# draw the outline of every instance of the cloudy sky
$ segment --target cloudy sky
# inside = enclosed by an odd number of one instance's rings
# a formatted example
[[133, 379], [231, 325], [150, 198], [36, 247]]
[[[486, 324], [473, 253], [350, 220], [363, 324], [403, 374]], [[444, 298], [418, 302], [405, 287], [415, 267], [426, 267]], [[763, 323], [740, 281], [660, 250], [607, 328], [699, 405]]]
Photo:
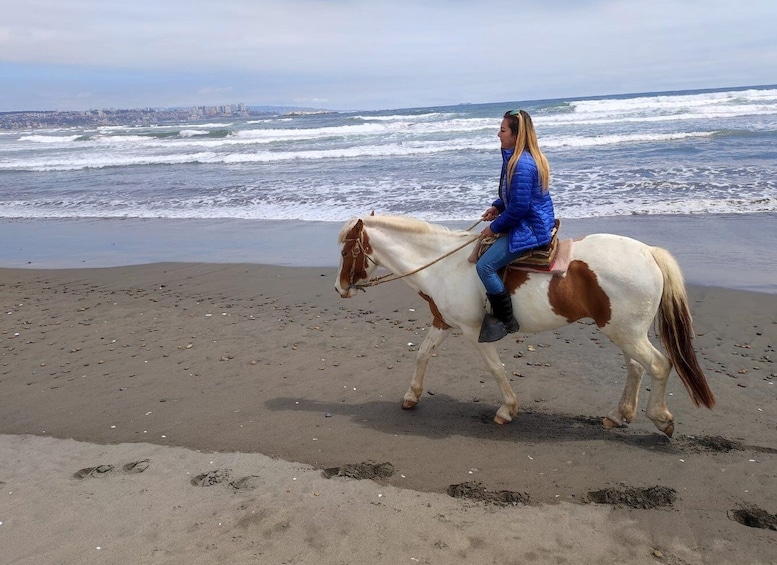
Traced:
[[469, 102], [481, 103], [638, 92], [777, 84], [777, 0], [547, 0], [540, 2], [477, 0], [3, 0], [0, 15], [0, 111], [188, 106], [244, 102], [249, 105], [288, 105], [344, 110], [390, 109]]

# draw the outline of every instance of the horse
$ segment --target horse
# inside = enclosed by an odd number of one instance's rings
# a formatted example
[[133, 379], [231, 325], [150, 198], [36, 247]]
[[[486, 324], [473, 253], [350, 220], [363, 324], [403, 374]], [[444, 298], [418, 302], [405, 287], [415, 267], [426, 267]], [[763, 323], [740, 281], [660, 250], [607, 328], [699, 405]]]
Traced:
[[[625, 427], [636, 415], [640, 383], [646, 371], [652, 380], [645, 415], [670, 439], [674, 431], [674, 420], [665, 403], [666, 382], [674, 367], [695, 406], [713, 407], [716, 401], [697, 360], [692, 341], [694, 333], [684, 279], [678, 263], [668, 251], [628, 237], [611, 234], [590, 234], [571, 242], [570, 262], [564, 273], [535, 272], [507, 269], [504, 282], [513, 299], [514, 314], [523, 333], [536, 333], [555, 329], [584, 318], [592, 319], [600, 331], [622, 350], [627, 369], [627, 379], [618, 405], [601, 421], [606, 428]], [[428, 359], [455, 327], [474, 344], [501, 391], [502, 401], [493, 421], [504, 425], [517, 416], [519, 402], [505, 374], [495, 343], [478, 343], [478, 334], [486, 312], [485, 290], [469, 257], [476, 239], [471, 232], [451, 229], [408, 217], [371, 215], [346, 221], [337, 238], [342, 250], [334, 288], [342, 298], [351, 298], [359, 291], [386, 281], [401, 279], [427, 301], [434, 320], [417, 353], [413, 377], [403, 398], [402, 409], [412, 409], [420, 402]], [[660, 352], [647, 337], [654, 320], [667, 355]], [[379, 266], [390, 273], [372, 278]]]

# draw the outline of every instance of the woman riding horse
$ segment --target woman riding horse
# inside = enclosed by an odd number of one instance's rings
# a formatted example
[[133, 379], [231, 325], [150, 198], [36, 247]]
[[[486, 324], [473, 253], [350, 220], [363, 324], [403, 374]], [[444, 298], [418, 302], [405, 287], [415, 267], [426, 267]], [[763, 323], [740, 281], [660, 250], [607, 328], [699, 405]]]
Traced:
[[511, 293], [507, 291], [498, 271], [529, 250], [549, 244], [555, 221], [553, 204], [548, 190], [550, 174], [549, 164], [538, 145], [536, 133], [530, 116], [524, 109], [505, 112], [498, 135], [503, 159], [499, 188], [499, 196], [483, 214], [481, 219], [492, 222], [481, 232], [484, 237], [500, 236], [480, 258], [477, 263], [477, 272], [486, 290], [486, 295], [492, 307], [493, 315], [487, 314], [483, 321], [479, 337], [479, 342], [492, 342], [519, 330], [519, 325], [513, 314]]
[[[676, 370], [695, 405], [710, 408], [716, 403], [693, 349], [694, 330], [681, 268], [669, 252], [626, 237], [610, 234], [591, 234], [571, 242], [569, 266], [564, 273], [510, 271], [506, 284], [516, 298], [516, 311], [522, 321], [522, 332], [531, 333], [550, 331], [586, 317], [622, 351], [627, 375], [618, 405], [602, 419], [606, 428], [627, 425], [636, 417], [643, 372], [651, 378], [645, 415], [668, 437], [674, 433], [674, 418], [665, 403], [666, 387], [671, 368]], [[403, 280], [428, 303], [434, 320], [417, 352], [414, 374], [401, 406], [412, 410], [421, 400], [428, 361], [455, 327], [475, 345], [502, 392], [502, 402], [493, 421], [503, 425], [518, 415], [518, 399], [509, 382], [495, 343], [477, 342], [484, 314], [483, 286], [469, 260], [474, 243], [473, 234], [403, 217], [369, 216], [348, 221], [340, 232], [341, 255], [334, 288], [344, 298], [354, 297], [358, 291], [392, 280]], [[666, 351], [666, 356], [651, 344], [648, 333], [655, 322]], [[378, 267], [384, 267], [389, 273], [373, 277]]]

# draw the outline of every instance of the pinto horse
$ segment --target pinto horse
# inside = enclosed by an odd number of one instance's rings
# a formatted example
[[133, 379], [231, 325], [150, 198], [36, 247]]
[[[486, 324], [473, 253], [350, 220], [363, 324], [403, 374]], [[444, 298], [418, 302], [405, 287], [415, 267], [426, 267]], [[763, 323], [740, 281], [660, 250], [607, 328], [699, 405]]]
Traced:
[[[602, 421], [607, 428], [624, 426], [636, 416], [640, 383], [645, 370], [652, 379], [646, 413], [657, 428], [671, 438], [674, 431], [674, 418], [665, 405], [665, 390], [670, 371], [674, 366], [695, 406], [711, 407], [716, 403], [692, 347], [693, 328], [682, 271], [669, 252], [627, 237], [609, 234], [592, 234], [572, 242], [569, 268], [562, 274], [508, 270], [505, 283], [513, 297], [514, 313], [522, 332], [535, 333], [554, 329], [590, 317], [604, 334], [622, 350], [627, 365], [627, 379], [619, 403]], [[476, 347], [499, 386], [503, 402], [493, 419], [500, 425], [511, 421], [518, 413], [518, 400], [508, 381], [494, 343], [478, 343], [479, 330], [486, 311], [485, 291], [473, 264], [467, 261], [475, 242], [472, 233], [447, 228], [407, 217], [371, 216], [346, 222], [339, 235], [341, 258], [334, 289], [345, 299], [372, 285], [401, 278], [428, 302], [433, 316], [433, 324], [418, 351], [414, 373], [401, 407], [411, 410], [420, 401], [427, 364], [434, 349], [442, 343], [454, 327], [459, 329]], [[668, 357], [655, 348], [648, 339], [648, 332], [655, 319]], [[392, 273], [371, 279], [379, 265]]]

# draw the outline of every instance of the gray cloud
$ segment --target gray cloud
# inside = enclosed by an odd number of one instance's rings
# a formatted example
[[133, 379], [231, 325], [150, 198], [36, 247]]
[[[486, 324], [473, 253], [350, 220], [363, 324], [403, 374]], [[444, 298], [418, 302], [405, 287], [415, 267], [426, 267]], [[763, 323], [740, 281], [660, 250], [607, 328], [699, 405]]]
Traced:
[[[672, 89], [775, 83], [774, 62], [777, 58], [777, 38], [771, 28], [777, 19], [777, 2], [754, 0], [736, 5], [718, 0], [656, 0], [650, 3], [603, 1], [551, 1], [535, 7], [497, 0], [468, 1], [272, 0], [228, 0], [218, 3], [195, 0], [116, 1], [30, 0], [5, 7], [0, 25], [0, 76], [16, 82], [22, 75], [37, 77], [0, 94], [0, 110], [14, 110], [29, 103], [78, 105], [88, 99], [95, 105], [158, 105], [201, 103], [229, 102], [222, 97], [253, 103], [303, 103], [306, 99], [339, 110], [507, 100]], [[55, 90], [59, 97], [48, 95], [39, 89]]]

